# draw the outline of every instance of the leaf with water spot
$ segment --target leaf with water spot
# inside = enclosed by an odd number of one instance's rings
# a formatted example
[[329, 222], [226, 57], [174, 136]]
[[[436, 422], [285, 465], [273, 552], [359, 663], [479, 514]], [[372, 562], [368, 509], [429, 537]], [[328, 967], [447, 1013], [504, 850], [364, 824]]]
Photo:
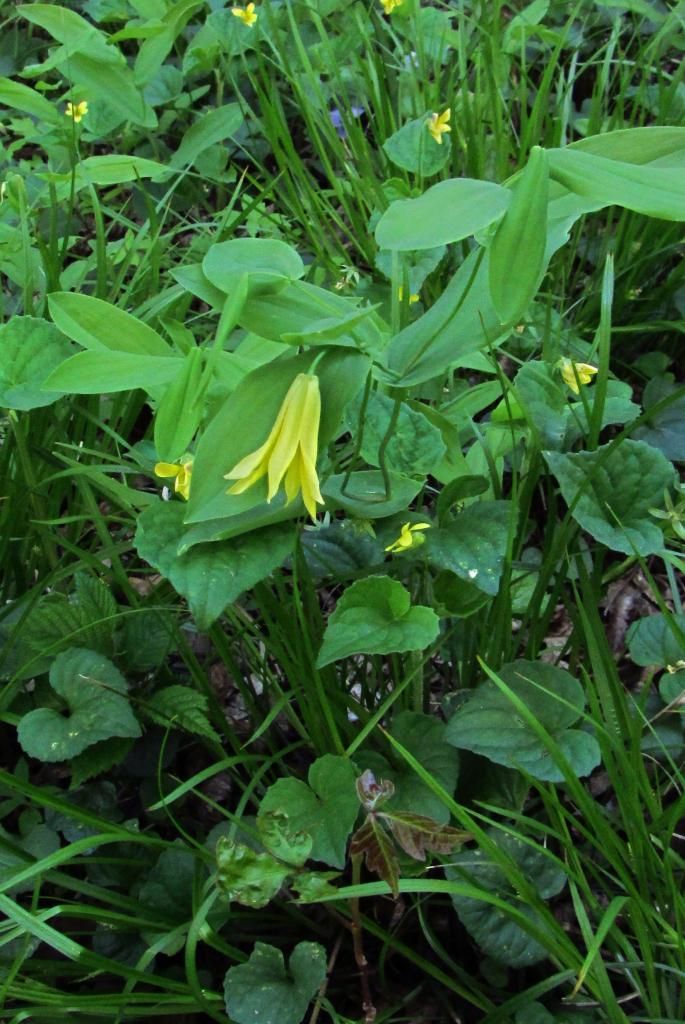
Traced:
[[491, 595], [497, 594], [507, 552], [509, 532], [516, 512], [511, 501], [489, 501], [483, 500], [467, 507], [449, 524], [426, 534], [425, 554], [430, 563], [438, 569], [450, 570], [462, 579], [467, 580], [484, 593]]
[[114, 737], [135, 738], [141, 736], [141, 730], [128, 701], [126, 680], [108, 658], [89, 650], [70, 647], [56, 658], [50, 670], [50, 683], [54, 691], [64, 700], [66, 715], [55, 709], [45, 707], [31, 711], [22, 718], [18, 730], [18, 739], [23, 749], [28, 755], [47, 762], [63, 761], [75, 757], [95, 743]]

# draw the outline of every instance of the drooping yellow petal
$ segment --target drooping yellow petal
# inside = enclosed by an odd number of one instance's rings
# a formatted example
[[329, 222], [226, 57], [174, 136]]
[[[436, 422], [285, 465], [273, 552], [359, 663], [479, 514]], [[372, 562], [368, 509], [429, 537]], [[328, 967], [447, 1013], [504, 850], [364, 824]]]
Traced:
[[295, 457], [300, 441], [302, 421], [305, 412], [307, 393], [307, 375], [298, 373], [289, 390], [284, 403], [284, 417], [274, 446], [269, 459], [268, 474], [269, 484], [267, 500], [271, 501], [277, 492], [289, 466]]
[[156, 475], [162, 478], [176, 478], [181, 471], [181, 466], [177, 464], [173, 464], [162, 462], [158, 462], [154, 468], [155, 475]]
[[316, 503], [323, 503], [316, 471], [321, 405], [318, 377], [311, 374], [298, 374], [292, 382], [284, 398], [273, 426], [265, 443], [239, 461], [224, 478], [238, 481], [226, 493], [240, 495], [264, 475], [268, 476], [267, 500], [271, 501], [284, 482], [287, 503], [293, 501], [302, 491], [303, 501], [312, 518], [316, 518]]
[[316, 503], [324, 505], [324, 500], [321, 494], [315, 464], [301, 450], [300, 455], [300, 476], [303, 502], [312, 520], [316, 520]]

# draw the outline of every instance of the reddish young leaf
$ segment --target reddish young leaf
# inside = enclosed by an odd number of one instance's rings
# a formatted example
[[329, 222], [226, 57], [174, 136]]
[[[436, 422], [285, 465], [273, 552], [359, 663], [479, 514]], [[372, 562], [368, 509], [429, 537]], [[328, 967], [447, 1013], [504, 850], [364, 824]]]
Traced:
[[367, 868], [375, 873], [389, 885], [396, 899], [399, 894], [399, 865], [391, 838], [374, 815], [370, 815], [365, 822], [352, 837], [350, 851], [352, 856], [364, 855]]

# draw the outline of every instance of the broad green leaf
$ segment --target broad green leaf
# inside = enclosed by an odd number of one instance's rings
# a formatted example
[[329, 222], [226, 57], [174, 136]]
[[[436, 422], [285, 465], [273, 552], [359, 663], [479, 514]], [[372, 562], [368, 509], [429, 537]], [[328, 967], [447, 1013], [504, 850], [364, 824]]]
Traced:
[[[0, 825], [0, 883], [8, 894], [12, 896], [25, 892], [30, 892], [36, 883], [31, 879], [7, 888], [12, 876], [20, 872], [31, 862], [50, 856], [60, 848], [60, 839], [56, 831], [41, 822], [37, 822], [27, 830], [23, 827], [19, 836], [8, 833]], [[0, 963], [6, 960], [5, 942], [0, 957]]]
[[298, 779], [282, 778], [269, 787], [260, 805], [260, 816], [272, 812], [281, 812], [287, 815], [290, 829], [307, 834], [312, 838], [311, 858], [337, 868], [344, 867], [347, 841], [359, 811], [359, 804], [355, 787], [355, 770], [349, 759], [327, 754], [316, 760], [309, 770], [308, 785]]
[[279, 240], [255, 238], [241, 238], [214, 244], [210, 247], [202, 263], [203, 272], [211, 284], [230, 295], [242, 274], [249, 274], [250, 294], [256, 294], [304, 276], [304, 266], [298, 253], [290, 246]]
[[680, 169], [669, 167], [642, 166], [568, 148], [549, 150], [550, 175], [567, 189], [583, 197], [609, 205], [616, 205], [653, 217], [676, 221], [685, 221], [685, 186]]
[[625, 440], [618, 445], [606, 444], [595, 451], [566, 454], [547, 452], [545, 457], [551, 470], [558, 480], [564, 500], [571, 507], [574, 519], [595, 539], [613, 550], [645, 556], [661, 550], [664, 544], [662, 531], [648, 509], [663, 507], [665, 491], [673, 485], [675, 478], [673, 466], [658, 450], [641, 441]]
[[280, 861], [298, 868], [302, 867], [311, 855], [313, 840], [307, 832], [293, 830], [287, 814], [281, 811], [273, 811], [266, 813], [260, 811], [257, 820], [257, 826], [261, 842], [268, 852]]
[[[452, 895], [452, 902], [462, 923], [485, 953], [512, 967], [525, 967], [536, 963], [547, 957], [547, 950], [505, 911], [486, 902], [471, 897]], [[445, 871], [448, 879], [466, 881], [491, 894], [499, 896], [541, 929], [543, 923], [537, 912], [518, 897], [511, 887], [502, 868], [480, 849], [470, 849], [451, 856]], [[559, 894], [566, 884], [566, 877], [546, 853], [511, 835], [493, 830], [490, 835], [502, 852], [512, 859], [541, 898], [547, 900]]]
[[431, 564], [440, 569], [449, 570], [487, 594], [495, 595], [498, 591], [505, 562], [515, 509], [511, 501], [487, 501], [483, 500], [471, 505], [460, 512], [452, 522], [426, 534], [425, 556]]
[[503, 328], [491, 298], [489, 282], [489, 255], [486, 250], [478, 249], [471, 253], [457, 271], [436, 303], [417, 320], [410, 324], [392, 339], [385, 356], [389, 382], [398, 387], [412, 387], [438, 376], [442, 376], [461, 359], [490, 345], [494, 346], [511, 332], [509, 327]]
[[79, 187], [88, 184], [100, 186], [109, 186], [127, 183], [149, 178], [156, 180], [170, 176], [169, 168], [164, 164], [146, 158], [121, 154], [107, 154], [105, 155], [88, 157], [81, 161], [77, 168], [77, 175]]
[[305, 329], [295, 332], [291, 330], [281, 333], [280, 338], [287, 344], [316, 346], [330, 344], [342, 344], [354, 345], [364, 350], [363, 339], [359, 338], [357, 329], [374, 314], [376, 307], [372, 306], [366, 306], [360, 309], [354, 309], [342, 316], [317, 319], [310, 323]]
[[21, 746], [28, 755], [47, 762], [57, 762], [75, 757], [91, 745], [111, 737], [139, 737], [141, 732], [126, 695], [127, 683], [116, 667], [105, 657], [88, 650], [72, 648], [57, 656], [50, 670], [50, 685], [67, 705], [68, 715], [64, 715], [51, 708], [39, 708], [24, 715], [19, 724], [18, 737]]
[[69, 359], [73, 352], [73, 346], [54, 325], [45, 320], [27, 316], [15, 316], [0, 328], [0, 407], [25, 411], [50, 405], [61, 396], [43, 389], [43, 384], [53, 371]]
[[[525, 414], [525, 422], [536, 430], [542, 447], [553, 450], [567, 450], [577, 439], [588, 434], [588, 418], [586, 406], [591, 416], [596, 394], [594, 387], [585, 387], [580, 400], [569, 402], [568, 390], [561, 381], [560, 375], [547, 364], [536, 360], [531, 360], [520, 368], [514, 380], [516, 401]], [[629, 385], [617, 380], [608, 380], [602, 411], [602, 428], [610, 424], [629, 422], [640, 415], [640, 407], [631, 400], [632, 391]], [[506, 407], [504, 403], [493, 414], [492, 419], [500, 418], [503, 423], [508, 419]]]
[[[223, 476], [241, 459], [264, 443], [270, 432], [289, 387], [297, 374], [308, 372], [312, 364], [312, 353], [296, 356], [288, 355], [253, 371], [239, 384], [203, 433], [198, 444], [193, 469], [193, 483], [186, 522], [195, 523], [234, 517], [235, 535], [251, 529], [255, 518], [281, 508], [281, 518], [294, 518], [303, 511], [299, 499], [283, 511], [284, 499], [279, 494], [270, 507], [266, 502], [267, 486], [264, 478], [240, 495], [227, 494], [230, 484]], [[335, 436], [345, 405], [362, 387], [369, 365], [368, 359], [355, 351], [330, 348], [315, 368], [320, 383], [322, 408], [319, 432], [319, 450]]]
[[87, 781], [121, 764], [126, 757], [132, 745], [132, 739], [126, 738], [113, 737], [101, 741], [90, 746], [71, 760], [71, 788], [77, 788]]
[[383, 145], [383, 149], [390, 160], [397, 166], [412, 173], [416, 173], [424, 177], [429, 177], [442, 169], [451, 157], [451, 148], [449, 141], [438, 144], [432, 137], [428, 129], [429, 115], [424, 115], [417, 119], [410, 121], [387, 139]]
[[64, 292], [53, 292], [48, 298], [50, 313], [55, 323], [63, 333], [89, 351], [107, 351], [134, 355], [168, 357], [173, 355], [172, 350], [159, 334], [137, 318], [105, 301], [89, 296]]
[[319, 943], [301, 941], [295, 948], [290, 958], [287, 972], [281, 951], [265, 943], [257, 942], [247, 963], [229, 968], [225, 981], [225, 1010], [236, 1024], [301, 1024], [310, 1003], [325, 979], [327, 967], [325, 950]]
[[631, 624], [626, 637], [630, 658], [637, 664], [643, 666], [659, 666], [663, 668], [678, 665], [685, 657], [685, 615], [681, 615], [656, 613], [639, 619]]
[[[513, 704], [509, 696], [493, 681], [488, 678], [452, 716], [447, 726], [446, 739], [458, 748], [472, 751], [506, 767], [521, 769], [541, 780], [561, 782], [564, 777], [547, 747]], [[566, 671], [545, 663], [519, 660], [502, 667], [498, 673], [499, 678], [527, 707], [540, 725], [544, 727], [579, 777], [589, 774], [600, 761], [599, 747], [594, 736], [578, 729], [585, 704], [585, 697], [581, 684]]]
[[57, 4], [37, 3], [17, 6], [17, 14], [42, 28], [57, 41], [64, 45], [68, 57], [81, 53], [87, 53], [105, 65], [111, 64], [117, 66], [124, 64], [124, 59], [116, 47], [109, 46], [106, 37], [100, 31], [74, 11]]
[[157, 861], [149, 872], [138, 893], [138, 899], [143, 906], [160, 912], [165, 917], [185, 921], [192, 916], [193, 892], [197, 862], [193, 852], [177, 840], [175, 844], [161, 853]]
[[441, 182], [431, 187], [420, 198], [395, 201], [383, 215], [376, 228], [375, 237], [380, 248], [401, 251], [427, 249], [465, 239], [488, 226], [502, 216], [511, 201], [510, 191], [494, 183], [472, 179], [460, 178]]
[[238, 102], [211, 109], [191, 125], [184, 135], [178, 148], [171, 159], [170, 165], [175, 168], [180, 168], [192, 164], [198, 156], [211, 146], [226, 139], [235, 134], [243, 123], [243, 115]]
[[[436, 718], [418, 712], [402, 711], [395, 717], [389, 730], [392, 736], [419, 762], [429, 775], [451, 795], [454, 793], [458, 777], [459, 759], [457, 751], [445, 738], [446, 725]], [[442, 825], [449, 820], [449, 810], [408, 764], [390, 747], [386, 756], [365, 749], [357, 758], [379, 778], [391, 780], [395, 788], [395, 793], [385, 806], [389, 809], [424, 814]]]
[[135, 64], [135, 79], [137, 84], [141, 86], [149, 82], [160, 68], [171, 51], [177, 38], [181, 33], [192, 16], [203, 4], [203, 0], [178, 0], [167, 8], [161, 20], [160, 30], [150, 37], [144, 40], [138, 52]]
[[329, 576], [339, 579], [351, 577], [373, 565], [384, 561], [385, 557], [382, 545], [369, 531], [368, 524], [349, 518], [341, 520], [333, 520], [329, 526], [312, 531], [305, 531], [300, 539], [309, 570], [316, 581]]
[[546, 150], [534, 145], [522, 173], [512, 188], [512, 199], [496, 231], [490, 247], [489, 281], [494, 304], [503, 325], [514, 322], [522, 317], [535, 296], [545, 269], [545, 260], [548, 207], [548, 171]]
[[405, 510], [422, 488], [424, 481], [415, 479], [396, 473], [389, 473], [390, 491], [386, 491], [386, 483], [381, 472], [376, 470], [353, 472], [347, 480], [347, 474], [340, 474], [330, 477], [322, 486], [322, 495], [330, 505], [344, 509], [348, 514], [364, 519], [372, 519], [385, 518]]
[[139, 388], [149, 392], [164, 384], [170, 383], [183, 368], [183, 360], [176, 358], [161, 358], [157, 356], [138, 355], [122, 352], [106, 352], [101, 350], [81, 352], [66, 360], [48, 377], [43, 386], [46, 390], [82, 394], [97, 394], [130, 390]]
[[206, 377], [203, 373], [203, 352], [198, 348], [193, 348], [186, 356], [177, 375], [173, 379], [157, 407], [154, 424], [154, 441], [159, 459], [164, 462], [175, 463], [187, 450], [200, 424], [204, 409], [203, 400], [206, 384]]
[[185, 508], [181, 502], [173, 501], [150, 505], [139, 517], [135, 540], [139, 555], [156, 568], [188, 602], [199, 629], [206, 630], [229, 604], [280, 566], [292, 550], [294, 535], [291, 525], [268, 527], [238, 539], [199, 545], [182, 554], [177, 551], [185, 533], [183, 523]]
[[[385, 450], [386, 467], [392, 472], [412, 476], [425, 476], [433, 472], [447, 452], [441, 432], [424, 414], [421, 402], [411, 405], [403, 402]], [[346, 421], [353, 436], [358, 443], [357, 433], [362, 432], [361, 455], [367, 463], [376, 467], [380, 466], [379, 451], [389, 427], [395, 403], [389, 396], [374, 391], [369, 397], [362, 424], [358, 423], [362, 396], [350, 403], [346, 412]]]
[[436, 639], [439, 629], [439, 619], [431, 608], [424, 606], [411, 606], [409, 593], [402, 584], [385, 576], [372, 576], [356, 582], [343, 593], [328, 621], [317, 663], [321, 667], [354, 654], [383, 654], [425, 649]]
[[176, 267], [170, 270], [170, 275], [186, 291], [196, 296], [213, 308], [219, 310], [223, 308], [226, 300], [226, 293], [212, 285], [205, 276], [200, 263]]
[[216, 844], [217, 870], [217, 884], [220, 890], [227, 899], [255, 909], [261, 909], [275, 897], [290, 874], [292, 869], [289, 865], [281, 863], [268, 853], [260, 853], [243, 844], [235, 842], [226, 836], [221, 836]]
[[[357, 319], [360, 314], [357, 300], [347, 298], [304, 281], [296, 280], [284, 283], [277, 291], [269, 291], [262, 294], [251, 294], [241, 314], [240, 323], [242, 327], [264, 338], [281, 340], [285, 335], [296, 337], [312, 330], [312, 325], [325, 321], [336, 323], [351, 317], [356, 336], [363, 336], [363, 330]], [[364, 309], [362, 321], [370, 314]]]
[[55, 103], [50, 102], [37, 91], [21, 83], [4, 77], [0, 77], [0, 105], [19, 110], [49, 124], [56, 125], [62, 123], [64, 116]]
[[171, 685], [155, 692], [146, 702], [143, 709], [152, 720], [164, 728], [171, 726], [220, 743], [220, 738], [208, 720], [208, 701], [206, 696], [186, 686], [180, 685]]
[[[646, 416], [646, 423], [632, 432], [632, 436], [637, 440], [642, 440], [663, 453], [668, 459], [676, 461], [685, 461], [685, 389], [675, 383], [673, 374], [665, 374], [654, 378], [648, 382], [644, 390], [642, 399]], [[651, 413], [651, 408], [670, 396], [674, 399], [661, 410]]]

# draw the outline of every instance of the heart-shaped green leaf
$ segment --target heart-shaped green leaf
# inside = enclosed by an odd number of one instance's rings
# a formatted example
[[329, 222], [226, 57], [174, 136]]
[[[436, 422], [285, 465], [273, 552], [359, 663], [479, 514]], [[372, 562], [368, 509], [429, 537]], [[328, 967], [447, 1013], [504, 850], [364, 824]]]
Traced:
[[42, 385], [52, 372], [73, 354], [73, 347], [60, 331], [48, 321], [28, 316], [16, 316], [0, 327], [0, 407], [21, 410], [28, 410], [50, 405], [60, 397], [56, 392], [42, 390]]
[[[552, 757], [547, 746], [531, 726], [518, 712], [509, 696], [489, 678], [475, 690], [469, 700], [456, 711], [448, 724], [446, 739], [457, 747], [480, 754], [501, 765], [524, 770], [540, 780], [563, 781], [564, 776]], [[588, 775], [600, 761], [599, 745], [593, 735], [573, 727], [580, 718], [586, 703], [581, 685], [568, 672], [546, 663], [519, 660], [500, 668], [498, 676], [514, 695], [520, 699], [551, 736], [578, 776]]]
[[660, 451], [641, 441], [624, 440], [620, 445], [604, 445], [595, 451], [566, 454], [547, 452], [545, 457], [560, 486], [563, 497], [572, 508], [573, 517], [591, 536], [613, 550], [645, 556], [661, 550], [663, 546], [663, 534], [649, 510], [653, 507], [663, 507], [665, 490], [673, 486], [675, 475], [674, 468]]
[[281, 564], [292, 550], [294, 532], [290, 524], [267, 527], [236, 539], [198, 545], [182, 554], [177, 553], [185, 532], [183, 522], [185, 507], [179, 502], [161, 502], [148, 507], [139, 518], [135, 542], [140, 555], [167, 577], [177, 591], [187, 599], [199, 629], [207, 629], [231, 602], [237, 599], [241, 593], [261, 580]]
[[126, 696], [127, 682], [116, 667], [106, 657], [85, 649], [70, 648], [56, 658], [50, 670], [50, 685], [66, 703], [69, 714], [65, 715], [52, 708], [41, 708], [30, 712], [22, 718], [18, 730], [19, 742], [26, 753], [42, 761], [55, 762], [75, 757], [91, 745], [111, 737], [138, 737], [142, 733]]
[[402, 584], [385, 576], [373, 576], [358, 581], [346, 590], [329, 619], [317, 663], [320, 667], [353, 654], [383, 654], [424, 649], [434, 641], [439, 631], [439, 618], [431, 608], [424, 606], [410, 606], [410, 595]]
[[326, 951], [319, 943], [301, 942], [295, 947], [286, 972], [283, 954], [273, 946], [258, 942], [247, 962], [228, 969], [225, 981], [225, 1006], [230, 1018], [239, 1024], [300, 1024], [312, 999], [326, 976]]
[[356, 771], [349, 759], [327, 754], [315, 761], [308, 773], [309, 786], [298, 779], [280, 779], [268, 789], [260, 805], [260, 816], [273, 811], [287, 814], [289, 829], [307, 834], [312, 838], [311, 858], [335, 867], [344, 867], [346, 843], [360, 808], [355, 786]]

